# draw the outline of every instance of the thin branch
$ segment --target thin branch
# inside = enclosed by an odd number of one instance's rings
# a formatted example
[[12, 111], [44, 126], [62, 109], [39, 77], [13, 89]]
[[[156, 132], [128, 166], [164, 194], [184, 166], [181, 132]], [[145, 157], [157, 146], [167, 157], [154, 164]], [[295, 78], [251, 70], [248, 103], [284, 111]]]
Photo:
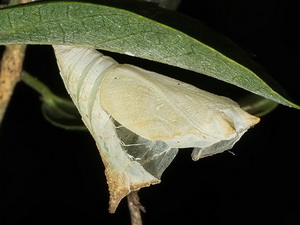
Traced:
[[[11, 45], [7, 46], [3, 54], [1, 63], [0, 72], [0, 124], [1, 124], [7, 108], [9, 102], [13, 93], [15, 85], [20, 81], [20, 79], [26, 47], [26, 45]], [[30, 2], [30, 0], [12, 0], [9, 5], [11, 5]]]
[[9, 45], [11, 46], [6, 46], [6, 48], [3, 54], [0, 71], [0, 123], [1, 123], [5, 113], [7, 107], [13, 93], [14, 89], [15, 86], [20, 79], [23, 63], [23, 58], [24, 60], [26, 46], [24, 45]]
[[[142, 221], [141, 211], [145, 213], [146, 211], [144, 207], [140, 204], [139, 199], [138, 192], [136, 191], [134, 191], [127, 195], [127, 197], [128, 205], [131, 217], [131, 224], [134, 225], [141, 225], [143, 224]], [[145, 0], [143, 1], [154, 2], [159, 3], [160, 6], [166, 8], [173, 10], [176, 10], [178, 7], [181, 1], [182, 0]]]
[[141, 211], [145, 213], [145, 208], [140, 204], [139, 199], [138, 192], [136, 191], [134, 191], [127, 195], [128, 205], [131, 217], [131, 224], [134, 225], [142, 225], [142, 222]]

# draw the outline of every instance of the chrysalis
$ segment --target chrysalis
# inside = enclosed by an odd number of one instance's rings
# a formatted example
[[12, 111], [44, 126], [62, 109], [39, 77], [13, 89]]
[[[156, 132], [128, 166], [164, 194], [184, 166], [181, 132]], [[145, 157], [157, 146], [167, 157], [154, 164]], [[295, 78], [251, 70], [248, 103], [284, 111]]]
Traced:
[[110, 193], [110, 212], [114, 212], [120, 200], [132, 191], [160, 182], [161, 175], [175, 157], [179, 148], [186, 148], [193, 147], [192, 158], [196, 160], [230, 149], [250, 127], [259, 122], [259, 118], [253, 116], [244, 111], [232, 100], [206, 92], [186, 83], [131, 65], [119, 64], [111, 58], [103, 55], [94, 49], [65, 46], [54, 46], [58, 64], [63, 81], [82, 118], [95, 140], [106, 168], [105, 171]]

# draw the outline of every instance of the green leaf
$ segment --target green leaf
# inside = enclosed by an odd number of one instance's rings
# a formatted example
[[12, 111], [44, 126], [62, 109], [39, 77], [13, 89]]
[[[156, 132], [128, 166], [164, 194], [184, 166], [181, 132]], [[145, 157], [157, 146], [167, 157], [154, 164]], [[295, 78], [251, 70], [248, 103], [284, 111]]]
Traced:
[[54, 95], [52, 97], [52, 101], [44, 101], [42, 105], [42, 112], [44, 116], [47, 120], [49, 122], [53, 125], [67, 130], [83, 131], [87, 131], [87, 129], [84, 125], [81, 119], [81, 117], [76, 107], [71, 100], [67, 100]]
[[258, 117], [261, 117], [269, 113], [275, 109], [278, 105], [279, 104], [275, 102], [265, 98], [255, 95], [248, 95], [246, 96], [245, 96], [241, 99], [238, 102], [241, 108], [249, 113]]
[[42, 112], [45, 118], [53, 125], [64, 129], [69, 130], [87, 131], [87, 129], [82, 122], [81, 117], [76, 107], [71, 100], [69, 100], [59, 97], [51, 92], [49, 88], [44, 84], [36, 78], [33, 77], [28, 73], [24, 71], [22, 73], [22, 81], [31, 87], [42, 95]]
[[[251, 70], [240, 64], [213, 48], [186, 34], [180, 31], [158, 22], [154, 21], [132, 12], [107, 6], [83, 3], [67, 2], [54, 2], [50, 3], [33, 4], [10, 8], [0, 10], [0, 16], [1, 20], [0, 29], [0, 45], [23, 43], [21, 44], [60, 44], [90, 47], [131, 55], [183, 68], [210, 76], [232, 84], [256, 94], [284, 105], [300, 109], [300, 107], [286, 99], [275, 91], [269, 86]], [[204, 34], [204, 39], [209, 40], [214, 34], [201, 25], [196, 29], [200, 32], [208, 33], [210, 35]]]

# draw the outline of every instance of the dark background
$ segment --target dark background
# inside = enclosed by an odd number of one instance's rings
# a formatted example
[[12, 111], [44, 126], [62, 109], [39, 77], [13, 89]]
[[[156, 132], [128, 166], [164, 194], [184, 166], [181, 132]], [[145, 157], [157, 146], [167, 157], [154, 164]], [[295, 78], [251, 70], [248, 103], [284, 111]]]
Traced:
[[[261, 122], [245, 134], [241, 141], [237, 143], [233, 149], [235, 156], [227, 152], [195, 162], [191, 161], [190, 150], [181, 150], [175, 160], [165, 172], [162, 178], [162, 183], [140, 191], [141, 202], [147, 208], [147, 213], [143, 215], [144, 224], [255, 224], [259, 223], [278, 224], [300, 224], [300, 186], [299, 179], [300, 163], [299, 132], [300, 122], [298, 110], [280, 106], [274, 112], [262, 118]], [[0, 132], [0, 224], [53, 224], [61, 223], [70, 224], [74, 223], [89, 224], [131, 224], [125, 199], [113, 216], [108, 213], [108, 194], [103, 165], [93, 140], [88, 133], [67, 131], [51, 126], [41, 115], [39, 95], [22, 83], [18, 83]], [[299, 72], [300, 58], [298, 1], [268, 1], [224, 0], [194, 1], [184, 0], [179, 11], [204, 21], [212, 27], [229, 37], [253, 54], [258, 62], [265, 67], [268, 73], [284, 87], [295, 102], [299, 104]], [[29, 46], [24, 68], [53, 87], [59, 85], [62, 93], [62, 83], [59, 77], [51, 47], [47, 46]], [[187, 73], [181, 78], [205, 89], [204, 84], [208, 83], [218, 94], [227, 85], [209, 78], [193, 77]], [[235, 88], [223, 91], [235, 96], [237, 92]]]

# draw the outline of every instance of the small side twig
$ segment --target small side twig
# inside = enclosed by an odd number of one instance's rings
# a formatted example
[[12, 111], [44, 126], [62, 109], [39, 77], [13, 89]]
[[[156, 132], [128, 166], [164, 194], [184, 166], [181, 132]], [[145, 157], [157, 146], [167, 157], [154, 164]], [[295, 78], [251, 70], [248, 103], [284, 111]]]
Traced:
[[138, 192], [136, 191], [134, 191], [127, 195], [128, 205], [131, 217], [131, 224], [134, 225], [142, 225], [142, 220], [141, 211], [145, 213], [146, 212], [144, 207], [140, 204], [139, 199]]

